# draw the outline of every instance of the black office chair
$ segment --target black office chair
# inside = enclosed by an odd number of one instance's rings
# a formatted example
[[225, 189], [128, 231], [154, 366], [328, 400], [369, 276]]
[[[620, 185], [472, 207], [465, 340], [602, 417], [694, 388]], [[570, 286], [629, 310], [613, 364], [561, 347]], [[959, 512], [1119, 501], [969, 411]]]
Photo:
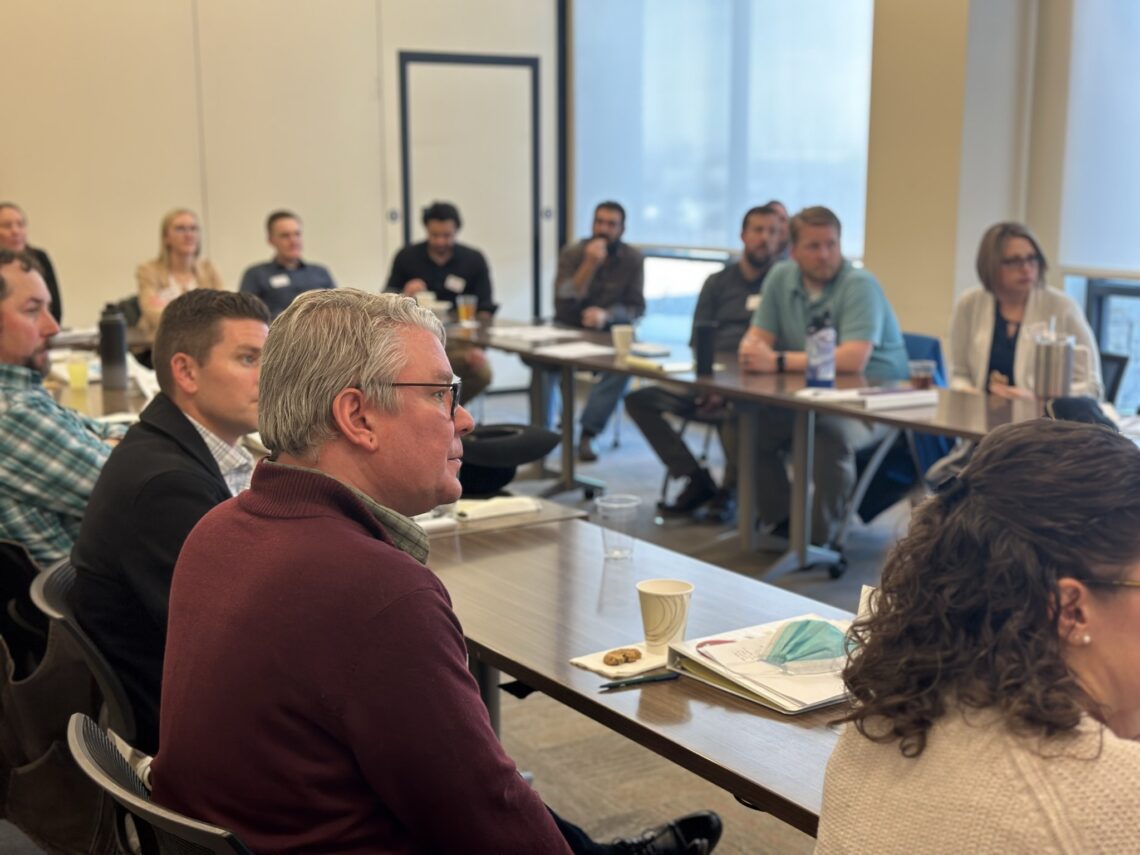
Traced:
[[77, 645], [102, 694], [103, 708], [101, 718], [107, 726], [129, 742], [136, 737], [136, 722], [134, 712], [121, 681], [102, 653], [76, 620], [69, 599], [75, 583], [76, 571], [69, 559], [64, 561], [40, 575], [31, 584], [31, 597], [36, 606], [59, 626]]
[[[857, 515], [866, 523], [901, 499], [919, 490], [925, 493], [922, 476], [933, 463], [950, 451], [951, 443], [947, 438], [917, 433], [908, 429], [891, 429], [880, 442], [856, 453], [857, 484], [848, 499], [845, 516], [829, 547], [842, 553], [850, 527]], [[934, 385], [940, 387], [947, 385], [944, 363], [939, 338], [904, 332], [904, 339], [909, 359], [927, 359], [935, 361]], [[846, 570], [846, 559], [841, 557], [838, 563], [829, 567], [831, 578], [839, 578]]]
[[[251, 851], [236, 835], [225, 829], [195, 820], [156, 804], [151, 800], [149, 790], [116, 744], [114, 732], [106, 732], [89, 716], [77, 713], [70, 718], [67, 734], [69, 749], [79, 768], [133, 818], [141, 855], [164, 855], [169, 852], [178, 855], [211, 855], [250, 855]], [[134, 751], [136, 757], [146, 757]]]
[[1102, 372], [1102, 378], [1105, 390], [1105, 401], [1111, 404], [1115, 404], [1116, 398], [1126, 372], [1129, 359], [1128, 355], [1123, 355], [1101, 352], [1100, 356]]
[[7, 646], [15, 669], [14, 679], [22, 679], [34, 671], [46, 653], [48, 629], [48, 619], [35, 608], [29, 595], [30, 585], [41, 571], [21, 544], [10, 541], [0, 541], [0, 635]]
[[[704, 433], [700, 455], [698, 457], [698, 461], [703, 467], [707, 464], [713, 435], [728, 415], [724, 408], [705, 415], [695, 414], [683, 419], [678, 431], [679, 437], [683, 440], [686, 432], [690, 426], [695, 425], [704, 427]], [[672, 479], [667, 468], [664, 476], [660, 492], [659, 503], [666, 503], [669, 484]]]

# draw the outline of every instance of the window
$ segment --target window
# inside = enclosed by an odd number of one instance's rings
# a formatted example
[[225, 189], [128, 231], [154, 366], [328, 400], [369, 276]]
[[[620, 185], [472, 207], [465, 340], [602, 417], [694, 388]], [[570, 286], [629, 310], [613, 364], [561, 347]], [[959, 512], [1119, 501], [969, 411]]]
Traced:
[[1136, 82], [1140, 77], [1140, 4], [1130, 0], [1099, 0], [1073, 4], [1073, 27], [1068, 122], [1065, 153], [1060, 260], [1065, 267], [1140, 273], [1140, 241], [1136, 241], [1136, 223], [1140, 221], [1140, 159], [1136, 155], [1136, 141], [1140, 136], [1140, 99], [1136, 94]]
[[637, 244], [737, 248], [741, 217], [748, 208], [777, 197], [792, 211], [814, 203], [830, 206], [842, 220], [845, 255], [860, 257], [863, 247], [873, 0], [632, 0], [575, 0], [573, 29], [574, 225], [578, 235], [589, 234], [594, 204], [608, 198], [621, 202], [628, 209], [628, 239]]

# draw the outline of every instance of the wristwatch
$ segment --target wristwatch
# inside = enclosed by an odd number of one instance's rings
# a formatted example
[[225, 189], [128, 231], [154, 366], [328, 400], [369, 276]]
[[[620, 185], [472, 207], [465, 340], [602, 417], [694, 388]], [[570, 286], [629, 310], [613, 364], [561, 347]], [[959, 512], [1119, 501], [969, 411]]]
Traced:
[[776, 352], [776, 372], [781, 374], [785, 372], [785, 352]]

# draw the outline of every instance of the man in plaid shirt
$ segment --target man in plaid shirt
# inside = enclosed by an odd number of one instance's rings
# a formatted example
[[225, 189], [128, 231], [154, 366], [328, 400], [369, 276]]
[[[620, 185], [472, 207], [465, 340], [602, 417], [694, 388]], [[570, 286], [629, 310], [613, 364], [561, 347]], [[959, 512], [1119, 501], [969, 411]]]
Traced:
[[21, 543], [40, 566], [47, 566], [67, 556], [78, 532], [90, 492], [113, 444], [125, 433], [127, 427], [104, 425], [57, 404], [42, 382], [49, 366], [48, 339], [60, 330], [51, 313], [51, 294], [33, 258], [25, 252], [0, 251], [0, 539]]

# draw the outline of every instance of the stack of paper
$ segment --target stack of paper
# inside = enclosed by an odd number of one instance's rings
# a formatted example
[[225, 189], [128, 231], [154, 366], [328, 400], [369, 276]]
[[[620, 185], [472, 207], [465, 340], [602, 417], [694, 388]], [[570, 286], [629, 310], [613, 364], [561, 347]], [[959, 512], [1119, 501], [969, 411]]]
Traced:
[[[668, 668], [785, 714], [796, 714], [840, 702], [845, 698], [845, 690], [839, 670], [822, 673], [789, 673], [780, 667], [761, 660], [751, 654], [761, 647], [787, 623], [806, 619], [825, 620], [817, 615], [807, 614], [779, 621], [670, 645], [668, 656]], [[849, 629], [850, 621], [827, 621], [845, 633]]]
[[839, 389], [815, 387], [806, 387], [797, 392], [796, 396], [814, 400], [847, 404], [869, 410], [903, 409], [936, 406], [938, 402], [938, 389], [915, 389], [907, 384], [898, 386], [882, 386], [851, 389]]

